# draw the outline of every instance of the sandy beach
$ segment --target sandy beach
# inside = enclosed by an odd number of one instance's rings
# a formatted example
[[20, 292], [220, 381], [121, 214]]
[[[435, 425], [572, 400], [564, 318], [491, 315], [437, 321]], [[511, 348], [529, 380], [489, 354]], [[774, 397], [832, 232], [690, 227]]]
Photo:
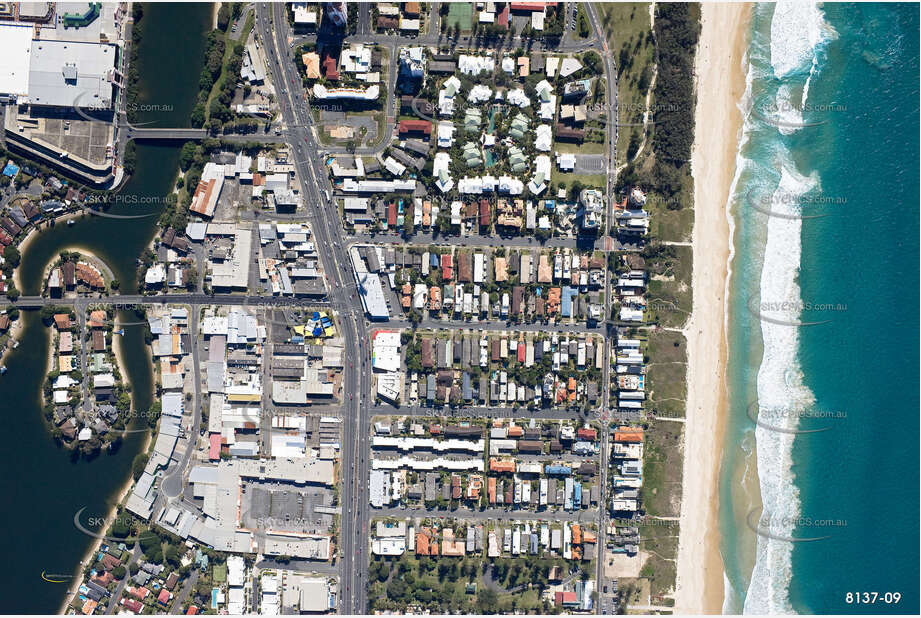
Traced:
[[688, 389], [682, 502], [677, 566], [676, 611], [682, 613], [721, 613], [724, 583], [718, 520], [718, 481], [727, 410], [725, 367], [727, 355], [726, 328], [726, 297], [730, 231], [726, 206], [733, 177], [742, 118], [737, 105], [746, 88], [742, 63], [748, 43], [749, 4], [706, 4], [702, 5], [702, 27], [696, 59], [697, 96], [695, 118], [695, 141], [692, 158], [695, 193], [695, 224], [693, 232], [693, 313], [685, 330], [688, 348]]
[[[113, 521], [117, 514], [118, 505], [122, 505], [135, 482], [133, 477], [130, 473], [124, 484], [117, 493], [112, 507], [106, 515], [106, 521]], [[100, 539], [91, 543], [86, 553], [76, 568], [74, 575], [74, 581], [81, 581], [83, 570], [92, 558], [99, 550], [104, 540]], [[124, 369], [123, 353], [119, 337], [113, 336], [112, 343], [113, 351], [123, 380], [126, 384], [130, 384]], [[146, 453], [150, 447], [152, 439], [152, 432], [147, 432], [143, 447], [138, 453]], [[73, 595], [71, 594], [66, 597], [58, 613], [62, 615], [65, 613]], [[132, 391], [132, 411], [135, 410], [134, 395]], [[156, 386], [154, 383], [152, 391], [154, 394]]]
[[[38, 235], [45, 229], [48, 224], [46, 219], [41, 220], [42, 228], [40, 229], [35, 226], [31, 227], [25, 237], [17, 246], [21, 256], [26, 255], [29, 247], [34, 239]], [[75, 211], [55, 218], [55, 225], [66, 225], [67, 220], [78, 218], [87, 214], [82, 211]], [[18, 290], [22, 291], [21, 282], [19, 278], [19, 269], [17, 268], [13, 274], [13, 284]]]
[[[92, 560], [94, 555], [100, 550], [103, 540], [99, 539], [92, 542], [81, 560], [76, 567], [74, 574], [74, 587], [78, 587], [83, 581], [83, 571]], [[117, 514], [118, 505], [121, 505], [134, 485], [134, 479], [130, 474], [125, 483], [119, 490], [115, 498], [114, 504], [106, 515], [106, 521], [110, 522], [114, 520]], [[66, 596], [58, 613], [64, 616], [71, 601], [74, 597], [75, 591]], [[141, 452], [145, 452], [149, 446], [152, 438], [149, 433], [145, 442], [144, 448]]]
[[[43, 282], [47, 280], [55, 264], [58, 260], [58, 256], [63, 252], [72, 253], [78, 253], [82, 256], [79, 261], [88, 263], [97, 268], [102, 276], [107, 288], [114, 279], [114, 274], [108, 264], [94, 253], [85, 248], [74, 246], [68, 246], [61, 249], [58, 254], [47, 263], [43, 269], [42, 280]], [[14, 283], [19, 290], [19, 281], [18, 277], [19, 269], [14, 272]], [[86, 297], [91, 299], [94, 297]]]

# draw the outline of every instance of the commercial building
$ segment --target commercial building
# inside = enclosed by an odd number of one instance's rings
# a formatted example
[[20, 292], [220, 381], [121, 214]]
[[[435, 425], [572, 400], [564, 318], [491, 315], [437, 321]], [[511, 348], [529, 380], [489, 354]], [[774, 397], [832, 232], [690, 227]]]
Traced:
[[32, 44], [30, 59], [28, 101], [31, 105], [66, 107], [78, 106], [99, 109], [110, 109], [114, 98], [115, 68], [117, 47], [113, 44], [36, 40]]

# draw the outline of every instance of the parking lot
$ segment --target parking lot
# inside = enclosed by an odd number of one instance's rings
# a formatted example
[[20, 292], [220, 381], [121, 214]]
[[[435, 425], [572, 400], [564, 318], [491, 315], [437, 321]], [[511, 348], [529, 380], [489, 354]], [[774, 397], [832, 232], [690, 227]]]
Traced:
[[326, 534], [333, 523], [333, 514], [318, 512], [316, 507], [333, 507], [333, 493], [330, 489], [312, 487], [306, 488], [284, 483], [271, 483], [249, 482], [244, 484], [244, 491], [242, 496], [241, 517], [243, 527], [264, 532], [270, 530], [317, 534]]

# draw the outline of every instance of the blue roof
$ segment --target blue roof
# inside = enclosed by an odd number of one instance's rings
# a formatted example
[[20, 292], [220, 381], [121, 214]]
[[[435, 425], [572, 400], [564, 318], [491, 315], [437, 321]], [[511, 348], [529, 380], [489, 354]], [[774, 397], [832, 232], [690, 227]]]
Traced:
[[569, 286], [565, 286], [562, 290], [561, 297], [561, 313], [562, 317], [572, 317], [572, 297], [578, 293], [575, 289]]
[[20, 168], [11, 161], [9, 161], [4, 168], [2, 174], [9, 177], [14, 178], [19, 174]]

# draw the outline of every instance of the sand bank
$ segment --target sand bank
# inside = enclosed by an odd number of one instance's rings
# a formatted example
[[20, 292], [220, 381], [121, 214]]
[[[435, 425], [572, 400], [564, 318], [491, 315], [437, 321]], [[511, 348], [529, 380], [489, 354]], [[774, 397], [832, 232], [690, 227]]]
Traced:
[[742, 118], [737, 105], [746, 88], [742, 64], [747, 48], [750, 4], [706, 4], [702, 4], [702, 27], [695, 65], [697, 96], [695, 118], [695, 141], [692, 158], [695, 193], [695, 223], [693, 231], [693, 313], [686, 328], [688, 351], [688, 389], [682, 501], [677, 569], [676, 610], [681, 613], [721, 613], [723, 601], [723, 565], [719, 549], [718, 502], [718, 480], [727, 411], [726, 367], [726, 295], [730, 234], [726, 207], [733, 177]]

